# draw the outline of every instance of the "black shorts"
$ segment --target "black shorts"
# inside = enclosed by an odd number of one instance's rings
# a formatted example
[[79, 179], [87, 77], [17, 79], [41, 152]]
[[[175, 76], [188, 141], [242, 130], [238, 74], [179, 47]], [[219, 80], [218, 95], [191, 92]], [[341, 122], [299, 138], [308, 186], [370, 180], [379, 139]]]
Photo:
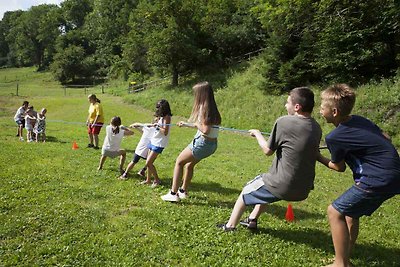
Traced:
[[134, 154], [132, 161], [132, 162], [136, 164], [137, 163], [138, 163], [140, 159], [142, 159], [146, 160], [147, 159], [143, 157], [138, 155], [135, 153]]

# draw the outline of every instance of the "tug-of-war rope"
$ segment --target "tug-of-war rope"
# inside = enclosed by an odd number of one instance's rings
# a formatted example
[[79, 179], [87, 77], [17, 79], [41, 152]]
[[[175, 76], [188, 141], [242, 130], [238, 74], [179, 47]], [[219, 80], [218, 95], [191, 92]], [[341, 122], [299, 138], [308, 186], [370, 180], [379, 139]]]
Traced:
[[[218, 125], [213, 125], [212, 128], [217, 128], [222, 131], [228, 131], [240, 133], [244, 134], [248, 134], [249, 130], [238, 129], [220, 126]], [[147, 127], [168, 126], [177, 126], [179, 125], [175, 123], [165, 124], [160, 124], [154, 123], [156, 124], [146, 123], [136, 123], [134, 124], [138, 127]], [[71, 122], [60, 120], [45, 120], [48, 122], [52, 122], [68, 124], [82, 125], [86, 125], [86, 123], [78, 122]], [[191, 123], [184, 123], [183, 126], [187, 126], [192, 127], [195, 125]], [[268, 132], [261, 132], [262, 135], [267, 136], [272, 135]], [[93, 124], [90, 126], [104, 126], [104, 124]], [[327, 146], [320, 146], [319, 149], [327, 149]], [[134, 128], [135, 127], [131, 127], [123, 126], [124, 127], [130, 128]]]

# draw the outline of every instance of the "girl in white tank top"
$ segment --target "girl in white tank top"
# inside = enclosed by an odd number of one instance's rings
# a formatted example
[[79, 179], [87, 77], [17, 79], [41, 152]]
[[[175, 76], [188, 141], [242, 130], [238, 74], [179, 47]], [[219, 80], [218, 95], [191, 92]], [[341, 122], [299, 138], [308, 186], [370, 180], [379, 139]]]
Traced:
[[[154, 165], [154, 162], [168, 144], [170, 133], [170, 126], [172, 114], [171, 111], [170, 106], [167, 100], [161, 99], [156, 103], [156, 107], [155, 116], [157, 118], [157, 122], [154, 124], [155, 130], [153, 137], [151, 139], [149, 146], [149, 153], [146, 160], [146, 166], [148, 169], [146, 176], [146, 180], [142, 181], [141, 184], [151, 185], [153, 189], [161, 183], [156, 169]], [[155, 177], [152, 183], [151, 181], [151, 177]]]
[[[218, 127], [221, 123], [221, 117], [216, 104], [213, 91], [211, 85], [207, 82], [203, 82], [193, 86], [194, 96], [194, 102], [192, 112], [189, 120], [195, 123], [187, 123], [182, 121], [177, 124], [180, 127], [184, 126], [186, 127], [197, 128], [197, 132], [193, 140], [180, 154], [176, 160], [173, 177], [173, 183], [170, 192], [161, 197], [164, 201], [176, 202], [187, 197], [187, 189], [192, 179], [195, 165], [202, 159], [211, 155], [216, 151], [217, 147]], [[179, 187], [179, 183], [183, 175], [183, 183], [180, 189]], [[184, 168], [186, 165], [185, 172], [184, 174]]]

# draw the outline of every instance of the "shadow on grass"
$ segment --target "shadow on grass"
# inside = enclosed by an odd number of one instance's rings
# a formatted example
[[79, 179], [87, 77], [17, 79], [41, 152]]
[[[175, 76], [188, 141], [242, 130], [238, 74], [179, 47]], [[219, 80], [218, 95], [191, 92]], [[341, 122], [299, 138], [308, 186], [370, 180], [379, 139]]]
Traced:
[[46, 136], [46, 142], [51, 142], [64, 144], [68, 142], [65, 141], [61, 141], [57, 138], [53, 136]]
[[[332, 242], [331, 235], [323, 231], [314, 229], [277, 229], [261, 228], [254, 234], [267, 234], [276, 238], [286, 241], [307, 245], [313, 248], [324, 250], [324, 251], [334, 253], [334, 250]], [[351, 260], [358, 266], [400, 266], [400, 249], [396, 248], [390, 248], [374, 243], [369, 244], [356, 244]]]
[[[296, 208], [295, 204], [291, 204], [293, 205], [293, 211], [295, 216], [295, 220], [310, 219], [322, 219], [326, 218], [326, 214], [314, 213], [297, 208]], [[271, 204], [271, 205], [267, 207], [266, 213], [270, 214], [271, 215], [280, 219], [285, 219], [286, 209], [288, 208], [277, 205]]]

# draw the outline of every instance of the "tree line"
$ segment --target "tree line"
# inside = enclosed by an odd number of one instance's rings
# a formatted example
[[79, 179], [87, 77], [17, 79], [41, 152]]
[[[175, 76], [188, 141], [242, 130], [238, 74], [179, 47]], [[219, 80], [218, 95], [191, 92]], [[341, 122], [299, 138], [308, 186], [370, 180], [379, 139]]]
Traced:
[[71, 83], [120, 77], [140, 82], [153, 75], [170, 76], [172, 85], [177, 85], [179, 76], [211, 68], [225, 68], [231, 59], [262, 48], [260, 71], [265, 77], [265, 88], [272, 90], [290, 88], [295, 86], [325, 82], [345, 81], [354, 84], [396, 75], [400, 64], [400, 0], [357, 0], [349, 1], [327, 0], [117, 0], [65, 0], [59, 6], [46, 4], [31, 7], [28, 11], [7, 11], [0, 23], [0, 65], [9, 67], [36, 66], [38, 70], [51, 70], [55, 78], [62, 83]]

